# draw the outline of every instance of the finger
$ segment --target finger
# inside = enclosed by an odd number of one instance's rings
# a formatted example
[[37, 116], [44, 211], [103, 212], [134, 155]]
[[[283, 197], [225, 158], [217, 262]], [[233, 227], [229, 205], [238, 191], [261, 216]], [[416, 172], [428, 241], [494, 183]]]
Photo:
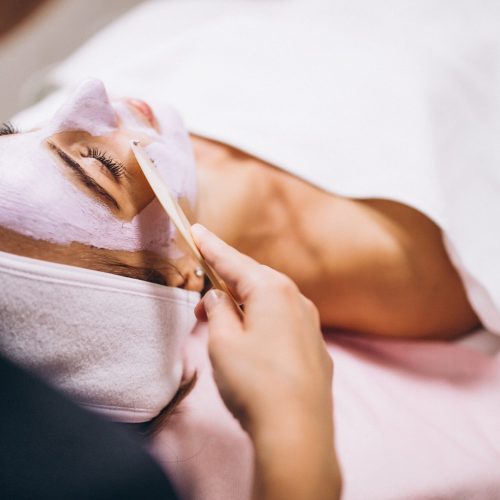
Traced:
[[209, 336], [212, 338], [220, 338], [226, 335], [234, 335], [242, 331], [242, 325], [240, 316], [236, 310], [234, 304], [227, 294], [219, 290], [210, 290], [204, 297], [202, 301], [209, 326]]
[[196, 317], [198, 321], [205, 322], [208, 320], [204, 306], [204, 304], [203, 299], [200, 299], [200, 300], [195, 307], [194, 311], [195, 317]]
[[255, 286], [263, 281], [262, 276], [268, 272], [257, 262], [228, 245], [208, 230], [199, 224], [192, 225], [191, 231], [196, 244], [207, 261], [217, 272], [236, 295], [238, 299], [244, 302]]
[[313, 302], [309, 299], [302, 295], [301, 294], [301, 298], [307, 315], [313, 323], [317, 328], [320, 328], [320, 317], [319, 312], [317, 308]]

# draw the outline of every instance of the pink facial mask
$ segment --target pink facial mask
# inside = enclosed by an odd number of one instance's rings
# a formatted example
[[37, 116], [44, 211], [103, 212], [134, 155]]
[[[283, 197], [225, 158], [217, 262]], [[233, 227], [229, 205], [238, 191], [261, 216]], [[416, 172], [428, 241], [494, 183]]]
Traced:
[[94, 136], [101, 136], [114, 131], [118, 127], [117, 116], [123, 128], [150, 138], [150, 142], [146, 149], [176, 197], [193, 205], [196, 189], [194, 160], [188, 135], [178, 115], [172, 110], [166, 110], [161, 135], [136, 117], [124, 102], [111, 103], [101, 82], [97, 80], [87, 80], [79, 86], [73, 94], [54, 116], [39, 129], [29, 133], [0, 137], [0, 226], [33, 238], [63, 244], [77, 242], [101, 248], [133, 251], [150, 250], [171, 256], [177, 252], [174, 242], [175, 230], [156, 198], [129, 222], [117, 219], [108, 208], [88, 196], [63, 175], [54, 155], [44, 143], [55, 133], [69, 131], [84, 131]]

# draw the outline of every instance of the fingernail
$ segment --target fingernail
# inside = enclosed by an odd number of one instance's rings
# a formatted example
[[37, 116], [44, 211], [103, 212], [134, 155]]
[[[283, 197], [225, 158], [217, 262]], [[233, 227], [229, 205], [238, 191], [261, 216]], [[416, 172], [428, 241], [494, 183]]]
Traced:
[[203, 238], [207, 233], [207, 229], [202, 225], [198, 223], [196, 223], [191, 226], [191, 234], [195, 241], [197, 245], [201, 244], [201, 241]]
[[210, 289], [205, 295], [203, 299], [203, 300], [206, 312], [207, 311], [214, 307], [223, 300], [224, 300], [225, 293], [219, 290], [215, 289]]
[[191, 226], [191, 231], [195, 233], [202, 234], [208, 232], [208, 230], [202, 225], [198, 223], [196, 223]]

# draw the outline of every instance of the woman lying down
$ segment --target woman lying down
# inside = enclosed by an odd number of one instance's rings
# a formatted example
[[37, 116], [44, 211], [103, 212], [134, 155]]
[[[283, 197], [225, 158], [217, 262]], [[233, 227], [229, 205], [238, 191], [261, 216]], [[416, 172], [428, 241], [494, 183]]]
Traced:
[[173, 109], [162, 110], [161, 124], [145, 102], [127, 98], [110, 100], [100, 80], [85, 80], [53, 117], [33, 130], [21, 132], [8, 124], [0, 137], [1, 192], [0, 197], [0, 265], [2, 276], [1, 323], [6, 334], [0, 340], [3, 353], [36, 370], [80, 402], [125, 422], [144, 422], [153, 418], [186, 387], [181, 383], [183, 372], [182, 343], [194, 326], [193, 308], [205, 283], [201, 271], [184, 251], [171, 224], [147, 184], [130, 149], [130, 141], [139, 139], [193, 222], [198, 221], [243, 252], [289, 275], [318, 307], [323, 325], [360, 334], [413, 338], [455, 338], [475, 328], [480, 321], [468, 301], [464, 286], [444, 247], [440, 229], [427, 216], [403, 203], [378, 199], [350, 199], [327, 192], [262, 161], [222, 144], [188, 134]]

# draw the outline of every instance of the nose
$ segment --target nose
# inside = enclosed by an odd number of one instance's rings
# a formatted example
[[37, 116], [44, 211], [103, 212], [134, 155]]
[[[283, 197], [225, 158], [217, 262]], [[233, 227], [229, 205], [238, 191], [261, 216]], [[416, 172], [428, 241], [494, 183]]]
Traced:
[[95, 79], [87, 79], [78, 86], [59, 110], [54, 117], [51, 124], [53, 129], [52, 133], [67, 131], [85, 131], [92, 135], [97, 136], [112, 132], [117, 126], [117, 119], [103, 83], [99, 80]]
[[154, 129], [159, 133], [159, 125], [155, 115], [149, 104], [142, 100], [134, 98], [125, 98], [124, 102], [138, 112], [145, 121]]

